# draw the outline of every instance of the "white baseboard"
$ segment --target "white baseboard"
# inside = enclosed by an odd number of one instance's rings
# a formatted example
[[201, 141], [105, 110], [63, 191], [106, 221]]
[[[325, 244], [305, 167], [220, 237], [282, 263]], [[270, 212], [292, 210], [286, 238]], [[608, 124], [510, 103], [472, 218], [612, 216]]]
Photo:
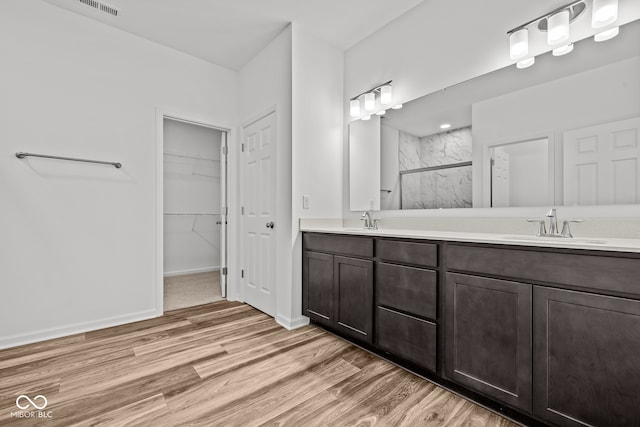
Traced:
[[296, 329], [308, 325], [310, 320], [308, 317], [304, 316], [297, 317], [293, 319], [288, 318], [282, 315], [278, 314], [275, 319], [277, 323], [289, 330]]
[[0, 350], [18, 346], [72, 335], [120, 325], [148, 319], [158, 317], [156, 309], [152, 309], [135, 313], [92, 321], [78, 323], [57, 328], [43, 329], [38, 331], [25, 334], [11, 336], [0, 339]]
[[164, 273], [164, 277], [169, 277], [190, 274], [208, 272], [219, 271], [221, 266], [209, 266], [207, 267], [198, 268], [182, 270], [177, 270]]

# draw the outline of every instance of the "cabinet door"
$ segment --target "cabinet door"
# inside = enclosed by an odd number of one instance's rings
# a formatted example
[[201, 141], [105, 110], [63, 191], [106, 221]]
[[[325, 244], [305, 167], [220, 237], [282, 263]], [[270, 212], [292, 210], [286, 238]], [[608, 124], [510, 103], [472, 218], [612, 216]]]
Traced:
[[458, 274], [448, 273], [446, 280], [445, 373], [452, 380], [508, 404], [526, 411], [531, 411], [531, 285], [515, 282]]
[[557, 425], [570, 426], [586, 425], [601, 426], [640, 426], [640, 301], [535, 286], [534, 294], [534, 414]]
[[333, 326], [334, 310], [334, 256], [325, 254], [308, 251], [303, 251], [303, 313], [311, 319], [319, 323], [329, 326]]
[[368, 343], [372, 343], [373, 285], [373, 261], [334, 256], [335, 300], [335, 327], [343, 333]]

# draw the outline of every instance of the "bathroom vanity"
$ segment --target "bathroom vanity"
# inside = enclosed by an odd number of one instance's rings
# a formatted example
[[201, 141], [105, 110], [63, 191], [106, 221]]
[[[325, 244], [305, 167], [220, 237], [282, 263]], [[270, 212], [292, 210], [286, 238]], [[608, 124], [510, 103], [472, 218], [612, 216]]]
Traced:
[[562, 426], [595, 425], [595, 426], [640, 425], [640, 248], [634, 242], [566, 239], [537, 239], [533, 237], [410, 231], [306, 228], [303, 234], [303, 313], [316, 323], [397, 362], [446, 386], [453, 385], [472, 397], [481, 396], [544, 423]]

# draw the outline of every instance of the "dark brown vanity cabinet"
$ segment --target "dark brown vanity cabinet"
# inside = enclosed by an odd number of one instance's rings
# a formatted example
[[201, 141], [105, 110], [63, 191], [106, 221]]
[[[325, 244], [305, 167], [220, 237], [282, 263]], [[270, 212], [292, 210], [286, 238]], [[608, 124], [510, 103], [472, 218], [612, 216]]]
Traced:
[[531, 411], [531, 298], [532, 286], [524, 283], [460, 274], [448, 273], [446, 292], [445, 373], [449, 379], [525, 411]]
[[320, 324], [330, 327], [344, 334], [367, 343], [373, 343], [373, 261], [369, 259], [373, 256], [373, 239], [348, 236], [335, 236], [304, 233], [303, 238], [303, 314]]
[[437, 358], [437, 296], [438, 272], [434, 269], [438, 264], [438, 244], [412, 242], [383, 239], [378, 239], [376, 243], [376, 257], [379, 261], [376, 265], [376, 347], [400, 357], [429, 370], [435, 371]]
[[640, 301], [573, 291], [535, 286], [533, 291], [534, 347], [534, 415], [558, 425], [565, 426], [591, 425], [596, 426], [640, 426]]

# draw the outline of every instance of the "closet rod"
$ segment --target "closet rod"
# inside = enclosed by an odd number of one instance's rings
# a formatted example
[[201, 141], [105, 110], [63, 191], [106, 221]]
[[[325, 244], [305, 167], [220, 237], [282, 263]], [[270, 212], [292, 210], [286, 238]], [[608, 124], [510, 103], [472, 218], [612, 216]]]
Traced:
[[220, 161], [220, 159], [211, 158], [203, 157], [195, 155], [191, 155], [179, 153], [164, 152], [165, 155], [173, 156], [175, 157], [188, 158], [192, 159], [209, 161], [214, 162]]
[[93, 160], [76, 158], [56, 156], [49, 155], [37, 154], [25, 152], [17, 152], [16, 157], [20, 159], [24, 159], [26, 157], [36, 157], [53, 159], [62, 160], [82, 162], [91, 163], [112, 165], [117, 168], [121, 168], [122, 164], [118, 162], [113, 162]]

